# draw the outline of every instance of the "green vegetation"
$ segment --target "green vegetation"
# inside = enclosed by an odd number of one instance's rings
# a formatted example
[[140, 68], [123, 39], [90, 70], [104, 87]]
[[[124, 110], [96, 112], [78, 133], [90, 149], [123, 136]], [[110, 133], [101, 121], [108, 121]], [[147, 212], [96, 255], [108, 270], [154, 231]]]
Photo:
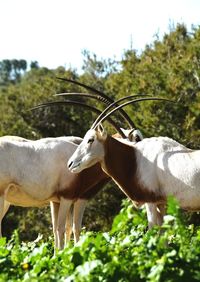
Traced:
[[64, 281], [68, 282], [73, 281], [79, 282], [102, 281], [116, 282], [143, 281], [164, 281], [168, 282], [175, 281], [200, 281], [200, 229], [196, 228], [192, 225], [187, 226], [184, 221], [180, 216], [178, 207], [172, 198], [168, 208], [168, 214], [162, 227], [146, 231], [147, 226], [145, 210], [135, 211], [130, 203], [126, 199], [119, 214], [115, 217], [112, 228], [110, 232], [87, 232], [83, 234], [81, 240], [74, 247], [69, 243], [65, 249], [53, 256], [52, 240], [48, 241], [44, 240], [40, 237], [34, 242], [25, 243], [19, 241], [18, 234], [15, 232], [11, 240], [6, 243], [5, 237], [0, 240], [0, 281]]
[[[71, 84], [56, 80], [56, 76], [65, 77], [78, 80], [103, 91], [115, 99], [128, 95], [139, 94], [146, 94], [168, 98], [179, 102], [175, 105], [158, 102], [148, 102], [127, 106], [126, 110], [133, 119], [136, 125], [146, 137], [164, 135], [171, 137], [191, 148], [199, 149], [200, 138], [200, 27], [193, 27], [190, 33], [183, 24], [179, 24], [161, 39], [157, 38], [152, 44], [145, 47], [144, 51], [140, 54], [134, 49], [126, 50], [123, 55], [121, 61], [99, 59], [88, 51], [84, 51], [83, 73], [79, 75], [75, 69], [66, 69], [62, 67], [52, 70], [39, 67], [38, 63], [33, 61], [29, 64], [24, 60], [3, 60], [0, 64], [0, 135], [16, 135], [31, 139], [50, 136], [74, 135], [83, 136], [94, 118], [95, 114], [87, 112], [82, 108], [76, 108], [71, 106], [51, 107], [29, 112], [30, 108], [43, 102], [59, 100], [64, 98], [52, 96], [56, 93], [69, 92], [86, 92], [82, 88]], [[52, 241], [48, 240], [51, 229], [49, 207], [40, 209], [12, 207], [3, 222], [3, 234], [12, 240], [7, 242], [2, 238], [0, 242], [0, 281], [37, 281], [40, 273], [40, 280], [60, 281], [69, 275], [68, 281], [196, 281], [200, 281], [199, 262], [199, 244], [200, 236], [198, 215], [187, 215], [187, 223], [183, 224], [179, 216], [174, 216], [174, 212], [167, 218], [161, 232], [156, 228], [151, 231], [146, 232], [146, 218], [144, 212], [136, 212], [128, 204], [120, 211], [121, 200], [125, 197], [113, 183], [109, 183], [89, 204], [84, 217], [84, 224], [89, 233], [84, 233], [80, 242], [73, 248], [71, 244], [63, 251], [52, 257]], [[42, 233], [44, 237], [37, 242], [25, 243], [38, 237], [38, 233]], [[26, 242], [20, 243], [17, 234], [12, 235], [14, 229], [19, 229], [19, 238]], [[87, 103], [103, 108], [98, 102], [92, 100]], [[114, 133], [113, 129], [105, 122], [108, 131]], [[119, 213], [116, 217], [113, 224], [113, 218]]]

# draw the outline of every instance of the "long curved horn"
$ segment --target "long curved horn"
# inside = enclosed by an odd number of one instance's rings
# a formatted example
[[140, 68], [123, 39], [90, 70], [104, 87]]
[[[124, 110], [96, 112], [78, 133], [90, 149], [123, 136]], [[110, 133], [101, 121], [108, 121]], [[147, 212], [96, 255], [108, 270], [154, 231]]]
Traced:
[[[155, 97], [147, 97], [145, 98], [141, 98], [132, 100], [124, 103], [118, 106], [114, 109], [108, 113], [107, 113], [108, 111], [113, 105], [108, 106], [97, 118], [93, 124], [91, 128], [92, 129], [96, 128], [97, 126], [112, 114], [116, 111], [123, 107], [132, 103], [141, 102], [139, 101], [156, 100], [160, 100], [169, 102], [174, 103], [176, 103], [175, 102], [165, 98]], [[124, 97], [120, 99], [115, 102], [116, 104], [124, 100], [131, 99], [135, 96], [133, 95], [125, 97]]]
[[[88, 90], [93, 92], [94, 93], [99, 95], [105, 99], [111, 104], [115, 101], [103, 92], [96, 89], [83, 83], [79, 82], [75, 80], [65, 78], [57, 77], [56, 78], [60, 80], [69, 82], [80, 86], [83, 87]], [[136, 127], [134, 123], [127, 113], [122, 109], [119, 109], [120, 114], [121, 114], [128, 124], [131, 129]]]
[[[30, 110], [36, 110], [36, 109], [48, 107], [60, 105], [67, 105], [65, 104], [72, 105], [81, 106], [91, 110], [99, 115], [101, 114], [101, 111], [94, 107], [81, 102], [69, 100], [64, 100], [66, 101], [59, 101], [49, 102], [43, 103], [31, 108]], [[120, 128], [115, 121], [110, 118], [108, 118], [108, 121], [116, 130], [122, 137], [123, 138], [127, 138], [126, 136]]]
[[74, 93], [62, 93], [54, 94], [54, 96], [74, 96], [87, 97], [95, 99], [100, 101], [104, 103], [108, 106], [110, 105], [110, 102], [102, 97], [102, 96], [99, 95], [97, 96], [90, 93], [76, 93], [72, 92]]
[[56, 75], [56, 79], [63, 80], [61, 81], [66, 81], [80, 86], [101, 96], [108, 100], [110, 103], [113, 102], [111, 98], [107, 96], [104, 92], [98, 90], [88, 85], [75, 80], [65, 78], [57, 77]]

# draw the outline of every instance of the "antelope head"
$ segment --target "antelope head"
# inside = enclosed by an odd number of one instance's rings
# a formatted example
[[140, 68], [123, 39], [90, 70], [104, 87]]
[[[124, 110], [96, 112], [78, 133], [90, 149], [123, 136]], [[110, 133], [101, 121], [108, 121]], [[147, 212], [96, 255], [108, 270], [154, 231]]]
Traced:
[[68, 168], [72, 171], [70, 172], [78, 173], [83, 170], [83, 169], [88, 168], [97, 163], [102, 161], [104, 157], [104, 147], [103, 143], [107, 136], [107, 134], [101, 125], [99, 125], [94, 129], [89, 129], [85, 135], [83, 140], [68, 162]]
[[[107, 113], [109, 109], [119, 102], [119, 100], [115, 102], [106, 108], [97, 118], [90, 129], [88, 130], [83, 139], [83, 140], [69, 160], [68, 163], [68, 167], [72, 172], [77, 173], [93, 165], [98, 162], [102, 162], [104, 158], [104, 143], [108, 136], [101, 125], [101, 123], [117, 110], [129, 104], [142, 101], [149, 100], [161, 100], [173, 102], [167, 99], [155, 97], [149, 98], [141, 98], [129, 101], [124, 103]], [[126, 99], [132, 98], [132, 96], [127, 96]], [[125, 98], [122, 99], [125, 100]]]

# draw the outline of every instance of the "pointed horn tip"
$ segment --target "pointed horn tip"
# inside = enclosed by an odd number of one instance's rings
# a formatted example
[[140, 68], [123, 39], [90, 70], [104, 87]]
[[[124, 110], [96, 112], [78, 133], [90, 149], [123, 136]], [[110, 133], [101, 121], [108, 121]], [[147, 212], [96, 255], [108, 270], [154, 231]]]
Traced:
[[84, 96], [85, 95], [93, 95], [89, 93], [77, 92], [67, 92], [65, 93], [57, 93], [52, 95], [55, 96], [64, 96], [77, 95], [77, 96], [80, 95]]
[[97, 111], [101, 112], [100, 111], [99, 109], [94, 107], [95, 106], [91, 106], [86, 103], [73, 100], [67, 100], [61, 101], [57, 100], [59, 101], [55, 101], [43, 103], [29, 109], [28, 110], [28, 111], [35, 110], [41, 108], [50, 107], [52, 106], [65, 105], [67, 104], [77, 106], [82, 106], [87, 108], [90, 109]]
[[61, 77], [55, 76], [56, 79], [63, 80], [69, 80], [67, 78], [63, 78]]
[[48, 102], [40, 104], [36, 106], [32, 107], [27, 110], [28, 111], [37, 110], [35, 109], [43, 108], [49, 106], [55, 105], [59, 103], [62, 103], [62, 101], [54, 101], [52, 102]]
[[72, 79], [61, 77], [55, 76], [56, 79], [69, 82], [73, 83], [78, 84], [78, 82]]
[[26, 110], [28, 112], [33, 111], [41, 107], [36, 106], [31, 108], [30, 108]]
[[57, 94], [53, 94], [53, 96], [64, 96], [71, 95], [75, 95], [77, 93], [55, 93]]
[[43, 103], [45, 104], [40, 104], [36, 106], [32, 107], [28, 109], [27, 110], [27, 111], [31, 111], [41, 108], [45, 107], [49, 105], [48, 103]]

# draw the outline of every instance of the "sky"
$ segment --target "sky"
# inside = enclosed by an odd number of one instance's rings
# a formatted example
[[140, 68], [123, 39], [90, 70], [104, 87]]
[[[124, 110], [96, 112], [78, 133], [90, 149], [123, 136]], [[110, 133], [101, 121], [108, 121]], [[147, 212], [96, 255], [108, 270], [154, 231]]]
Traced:
[[38, 61], [40, 67], [44, 66], [53, 69], [59, 66], [71, 67], [80, 71], [83, 64], [83, 50], [87, 50], [92, 53], [96, 54], [98, 59], [121, 59], [125, 50], [132, 48], [141, 52], [144, 48], [146, 44], [151, 44], [158, 33], [161, 39], [163, 34], [169, 32], [169, 26], [178, 23], [185, 23], [189, 30], [192, 24], [196, 26], [200, 25], [200, 0], [0, 0], [0, 61], [4, 59], [24, 59], [28, 62], [34, 61]]

